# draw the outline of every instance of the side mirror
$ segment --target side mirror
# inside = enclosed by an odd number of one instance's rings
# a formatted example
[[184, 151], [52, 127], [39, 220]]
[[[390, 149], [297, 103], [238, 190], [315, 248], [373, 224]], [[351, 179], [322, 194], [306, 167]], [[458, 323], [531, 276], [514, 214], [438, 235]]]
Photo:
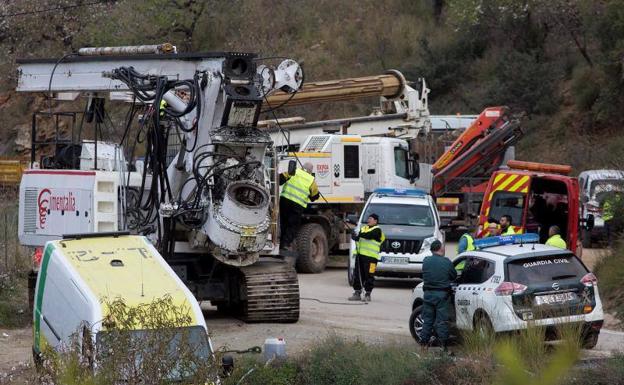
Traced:
[[356, 225], [358, 221], [358, 216], [353, 214], [348, 214], [346, 218], [346, 221], [351, 224]]
[[595, 218], [593, 214], [589, 214], [587, 217], [585, 225], [585, 228], [589, 231], [590, 231], [594, 228], [595, 224]]
[[297, 164], [296, 160], [290, 160], [288, 166], [288, 174], [292, 176], [293, 175], [296, 173], [297, 168]]

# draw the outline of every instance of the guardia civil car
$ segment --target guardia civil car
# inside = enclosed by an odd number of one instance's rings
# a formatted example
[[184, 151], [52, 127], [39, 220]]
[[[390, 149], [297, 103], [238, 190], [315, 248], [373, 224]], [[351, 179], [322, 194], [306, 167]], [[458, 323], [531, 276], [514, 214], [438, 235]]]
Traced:
[[[453, 289], [452, 333], [457, 336], [459, 330], [501, 333], [525, 329], [531, 324], [545, 328], [545, 340], [557, 339], [557, 326], [569, 323], [579, 324], [582, 328], [582, 346], [590, 349], [596, 346], [604, 317], [596, 278], [572, 252], [536, 243], [540, 240], [537, 234], [518, 235], [487, 238], [475, 241], [476, 250], [462, 253], [452, 260], [459, 274]], [[412, 312], [409, 323], [411, 334], [419, 343], [422, 326], [423, 283], [414, 288], [412, 299]]]

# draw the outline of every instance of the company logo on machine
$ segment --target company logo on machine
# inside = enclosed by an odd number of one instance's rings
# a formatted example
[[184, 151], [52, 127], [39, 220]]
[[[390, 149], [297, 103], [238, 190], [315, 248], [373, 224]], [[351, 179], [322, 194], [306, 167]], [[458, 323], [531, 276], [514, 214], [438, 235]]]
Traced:
[[555, 290], [559, 290], [560, 288], [559, 284], [556, 282], [555, 281], [552, 285], [552, 288]]
[[39, 226], [42, 230], [45, 228], [47, 217], [50, 211], [76, 211], [75, 197], [70, 191], [65, 195], [53, 195], [50, 189], [45, 188], [41, 190], [38, 196]]
[[391, 247], [395, 249], [396, 249], [400, 248], [401, 244], [399, 241], [395, 241], [391, 243]]
[[330, 172], [330, 168], [328, 164], [317, 164], [316, 169], [316, 175], [320, 178], [324, 178], [328, 176]]

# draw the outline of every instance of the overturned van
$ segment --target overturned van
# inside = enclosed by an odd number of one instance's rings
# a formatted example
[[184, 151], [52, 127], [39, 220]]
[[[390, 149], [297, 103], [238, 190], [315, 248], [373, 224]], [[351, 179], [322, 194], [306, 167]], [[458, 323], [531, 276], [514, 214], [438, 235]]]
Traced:
[[[111, 354], [113, 336], [122, 337], [129, 344], [141, 344], [151, 338], [168, 335], [165, 350], [172, 352], [179, 351], [183, 344], [191, 348], [201, 361], [211, 359], [213, 351], [206, 324], [199, 305], [192, 294], [146, 238], [141, 236], [102, 233], [84, 235], [66, 236], [61, 240], [47, 242], [45, 247], [35, 289], [33, 329], [33, 354], [36, 363], [41, 361], [44, 351], [61, 351], [77, 344], [85, 359], [96, 367], [104, 356]], [[135, 317], [123, 325], [114, 325], [130, 311], [135, 312], [142, 307], [144, 312], [134, 313]], [[122, 304], [124, 312], [121, 317], [113, 313], [115, 308], [112, 304]], [[167, 298], [168, 306], [149, 307], [152, 303]]]

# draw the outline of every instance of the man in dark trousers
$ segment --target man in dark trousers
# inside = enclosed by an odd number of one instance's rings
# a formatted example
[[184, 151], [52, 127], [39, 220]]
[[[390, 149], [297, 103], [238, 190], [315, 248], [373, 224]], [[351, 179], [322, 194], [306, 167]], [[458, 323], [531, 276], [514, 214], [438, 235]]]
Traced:
[[434, 327], [441, 344], [446, 352], [449, 335], [449, 329], [448, 325], [449, 317], [449, 306], [453, 306], [450, 300], [452, 291], [451, 285], [457, 277], [457, 273], [453, 266], [452, 262], [444, 256], [445, 250], [443, 245], [438, 239], [432, 243], [430, 248], [432, 255], [424, 259], [423, 266], [423, 282], [424, 300], [422, 316], [423, 316], [423, 324], [420, 343], [424, 346], [428, 346], [431, 337], [433, 333]]
[[314, 176], [312, 175], [313, 165], [309, 162], [304, 164], [304, 169], [297, 168], [294, 174], [290, 175], [288, 171], [280, 174], [279, 179], [279, 183], [282, 188], [280, 196], [280, 220], [281, 242], [281, 248], [286, 249], [290, 248], [295, 238], [301, 224], [302, 215], [309, 202], [317, 200], [320, 195]]
[[374, 287], [376, 266], [379, 261], [381, 244], [385, 241], [385, 236], [378, 224], [379, 216], [373, 213], [368, 216], [366, 225], [362, 226], [358, 234], [353, 234], [352, 238], [356, 243], [356, 252], [353, 283], [354, 293], [348, 300], [353, 301], [361, 301], [362, 287], [365, 291], [364, 302], [371, 302], [371, 293]]

